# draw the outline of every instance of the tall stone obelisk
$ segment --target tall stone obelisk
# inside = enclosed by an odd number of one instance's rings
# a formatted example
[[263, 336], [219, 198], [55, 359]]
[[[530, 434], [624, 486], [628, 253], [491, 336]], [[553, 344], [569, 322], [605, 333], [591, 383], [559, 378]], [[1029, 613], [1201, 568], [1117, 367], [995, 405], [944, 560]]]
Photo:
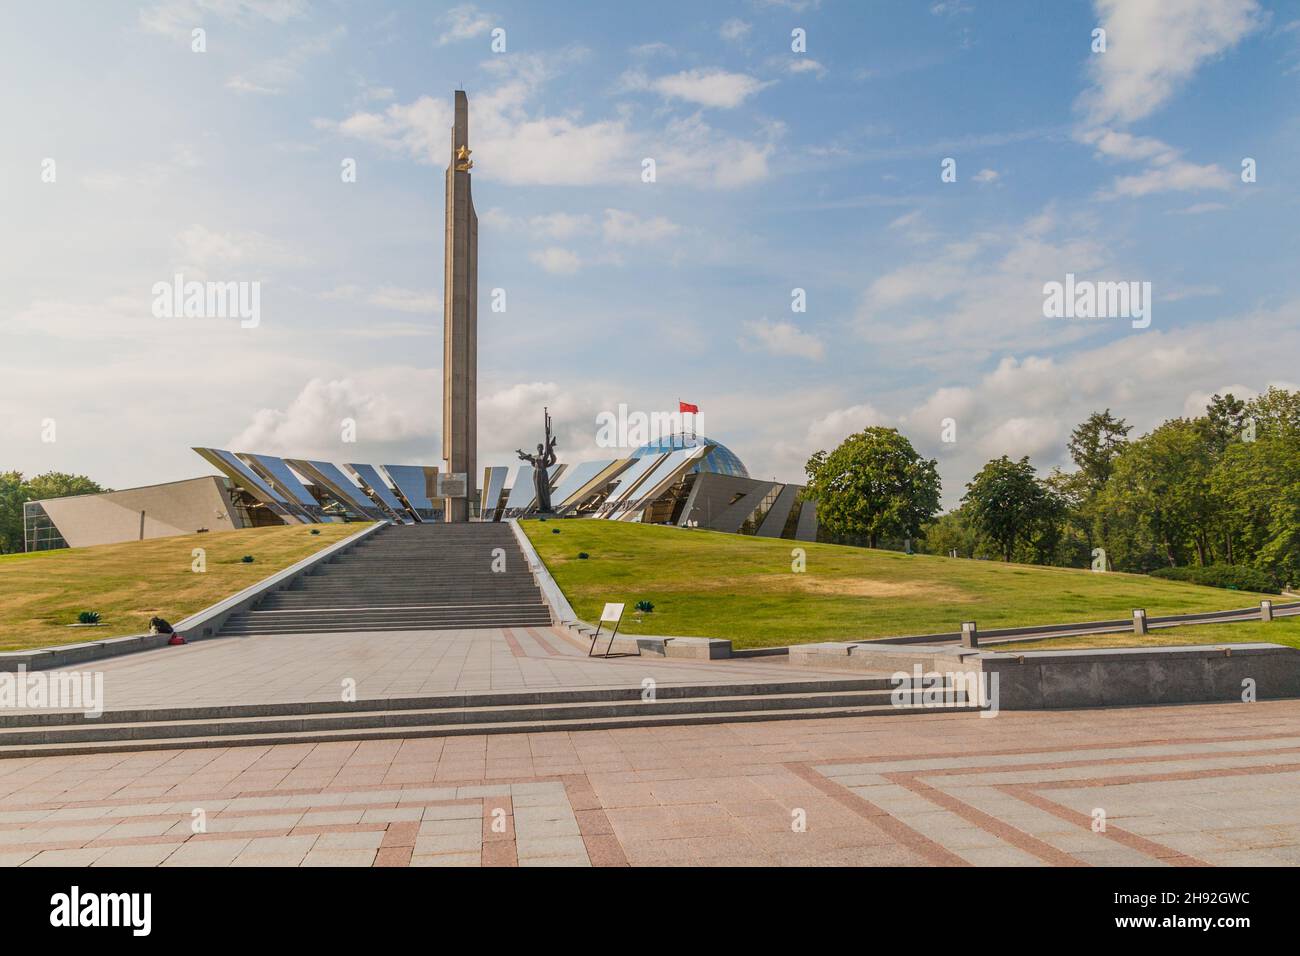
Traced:
[[477, 219], [471, 196], [471, 151], [468, 145], [468, 105], [465, 91], [455, 91], [450, 164], [446, 171], [443, 416], [443, 453], [446, 474], [465, 474], [465, 498], [444, 498], [445, 521], [460, 522], [469, 520], [469, 502], [476, 497], [477, 315]]

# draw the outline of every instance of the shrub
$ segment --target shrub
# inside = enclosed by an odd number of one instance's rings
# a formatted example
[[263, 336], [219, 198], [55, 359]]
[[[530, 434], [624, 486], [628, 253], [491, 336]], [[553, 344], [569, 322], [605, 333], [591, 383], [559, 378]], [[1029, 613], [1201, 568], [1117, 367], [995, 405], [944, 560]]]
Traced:
[[634, 606], [635, 610], [642, 613], [651, 613], [654, 609], [654, 605], [652, 602], [643, 599], [638, 601]]
[[314, 528], [310, 530], [310, 534], [313, 535], [318, 535], [321, 533], [319, 529], [314, 529]]
[[1206, 566], [1165, 567], [1151, 572], [1152, 577], [1221, 588], [1277, 594], [1281, 591], [1269, 575], [1256, 569], [1236, 565], [1217, 564]]
[[95, 624], [100, 622], [100, 613], [93, 611], [81, 611], [78, 616], [78, 622], [82, 624]]
[[580, 559], [585, 560], [589, 558], [589, 554], [586, 552], [579, 552], [577, 556]]
[[246, 555], [241, 558], [242, 563], [253, 563], [256, 559], [251, 555]]
[[559, 534], [561, 533], [560, 529], [556, 528], [557, 529], [552, 529], [552, 533], [555, 534]]

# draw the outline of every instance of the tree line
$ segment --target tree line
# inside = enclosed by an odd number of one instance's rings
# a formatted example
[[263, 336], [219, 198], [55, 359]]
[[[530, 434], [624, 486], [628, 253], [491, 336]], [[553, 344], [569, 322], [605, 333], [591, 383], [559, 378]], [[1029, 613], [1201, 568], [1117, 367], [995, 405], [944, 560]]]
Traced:
[[1132, 427], [1108, 408], [1092, 414], [1072, 431], [1067, 448], [1074, 467], [1041, 475], [1027, 456], [1016, 460], [1005, 455], [987, 462], [968, 483], [959, 507], [940, 515], [937, 462], [922, 458], [896, 428], [871, 427], [850, 437], [832, 452], [820, 451], [807, 461], [808, 495], [817, 500], [819, 522], [832, 539], [972, 558], [1150, 573], [1172, 568], [1240, 568], [1282, 586], [1300, 582], [1300, 393], [1274, 387], [1249, 401], [1215, 394], [1201, 416], [1169, 419], [1143, 436], [1131, 438]]

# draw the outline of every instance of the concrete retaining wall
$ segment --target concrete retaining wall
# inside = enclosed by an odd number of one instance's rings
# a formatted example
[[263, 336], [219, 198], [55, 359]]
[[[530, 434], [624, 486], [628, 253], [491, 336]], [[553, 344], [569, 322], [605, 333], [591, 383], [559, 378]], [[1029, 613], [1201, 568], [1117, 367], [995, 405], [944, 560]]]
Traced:
[[1228, 701], [1242, 701], [1245, 680], [1253, 680], [1257, 699], [1300, 697], [1300, 650], [1275, 644], [1255, 643], [1224, 645], [1200, 645], [1183, 647], [1095, 649], [1025, 652], [1018, 654], [983, 653], [975, 662], [985, 674], [998, 673], [1001, 705], [1004, 709], [1026, 709]]
[[791, 662], [802, 666], [894, 673], [901, 670], [910, 673], [919, 664], [923, 672], [998, 674], [999, 708], [1011, 710], [1228, 701], [1242, 701], [1245, 680], [1253, 680], [1256, 699], [1300, 697], [1300, 649], [1266, 643], [1200, 645], [1173, 647], [1061, 650], [1000, 653], [958, 648], [931, 648], [878, 644], [824, 643], [790, 648]]

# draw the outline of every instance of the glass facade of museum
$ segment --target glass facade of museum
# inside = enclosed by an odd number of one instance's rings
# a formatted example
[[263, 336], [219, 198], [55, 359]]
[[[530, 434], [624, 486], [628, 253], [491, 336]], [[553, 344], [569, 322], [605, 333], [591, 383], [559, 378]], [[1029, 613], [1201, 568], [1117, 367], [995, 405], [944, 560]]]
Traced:
[[749, 477], [748, 470], [741, 460], [727, 447], [711, 438], [685, 433], [677, 433], [657, 438], [632, 452], [633, 457], [640, 457], [650, 454], [690, 448], [707, 445], [714, 445], [713, 450], [692, 468], [691, 473], [712, 473], [744, 478]]

